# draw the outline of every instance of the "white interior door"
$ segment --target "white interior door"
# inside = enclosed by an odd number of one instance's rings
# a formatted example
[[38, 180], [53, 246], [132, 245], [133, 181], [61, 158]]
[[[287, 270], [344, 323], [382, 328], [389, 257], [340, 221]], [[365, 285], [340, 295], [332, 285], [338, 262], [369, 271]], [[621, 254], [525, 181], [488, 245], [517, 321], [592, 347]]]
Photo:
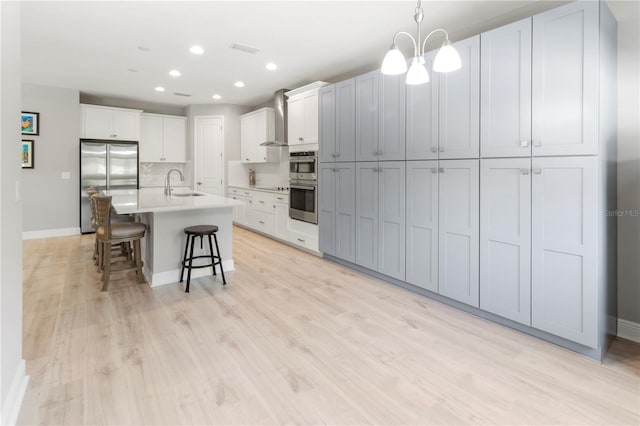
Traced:
[[219, 116], [214, 116], [210, 117], [196, 117], [194, 121], [194, 165], [195, 189], [209, 194], [224, 195], [224, 124], [223, 117]]

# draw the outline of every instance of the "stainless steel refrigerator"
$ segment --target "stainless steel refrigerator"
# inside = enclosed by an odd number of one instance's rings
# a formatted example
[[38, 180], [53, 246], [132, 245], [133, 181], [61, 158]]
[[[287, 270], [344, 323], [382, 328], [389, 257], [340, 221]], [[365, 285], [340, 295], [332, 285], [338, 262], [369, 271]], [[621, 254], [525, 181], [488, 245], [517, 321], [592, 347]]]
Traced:
[[111, 189], [138, 189], [138, 142], [117, 142], [94, 140], [80, 140], [80, 227], [82, 233], [95, 232], [91, 225], [91, 211], [88, 196], [86, 191], [88, 187], [95, 186], [100, 190]]

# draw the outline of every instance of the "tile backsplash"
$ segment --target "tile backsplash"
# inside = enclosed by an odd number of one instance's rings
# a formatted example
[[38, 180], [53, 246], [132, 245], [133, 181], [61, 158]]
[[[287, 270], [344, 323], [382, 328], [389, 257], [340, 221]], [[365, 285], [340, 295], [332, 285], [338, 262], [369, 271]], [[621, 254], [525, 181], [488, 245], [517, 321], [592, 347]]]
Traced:
[[191, 172], [189, 164], [183, 163], [149, 163], [141, 162], [139, 170], [139, 183], [140, 187], [159, 187], [164, 186], [164, 182], [167, 172], [172, 169], [177, 169], [181, 171], [185, 178], [184, 182], [180, 181], [179, 177], [177, 173], [172, 173], [171, 180], [171, 186], [191, 186]]

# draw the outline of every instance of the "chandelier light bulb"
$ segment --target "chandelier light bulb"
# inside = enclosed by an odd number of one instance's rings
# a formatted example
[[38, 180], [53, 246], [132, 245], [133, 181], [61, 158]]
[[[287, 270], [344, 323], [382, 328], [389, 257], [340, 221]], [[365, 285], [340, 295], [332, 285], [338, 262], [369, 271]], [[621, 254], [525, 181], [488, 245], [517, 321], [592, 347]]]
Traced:
[[449, 72], [457, 70], [461, 68], [461, 59], [458, 53], [454, 47], [453, 47], [447, 38], [443, 43], [436, 56], [434, 60], [433, 66], [433, 70], [437, 72]]
[[420, 58], [413, 58], [412, 64], [407, 73], [406, 78], [406, 84], [411, 85], [418, 85], [426, 83], [430, 81], [429, 73], [424, 65], [424, 60], [421, 56]]
[[381, 69], [381, 72], [386, 75], [398, 75], [407, 72], [407, 67], [406, 60], [403, 55], [394, 43], [387, 53], [384, 58]]

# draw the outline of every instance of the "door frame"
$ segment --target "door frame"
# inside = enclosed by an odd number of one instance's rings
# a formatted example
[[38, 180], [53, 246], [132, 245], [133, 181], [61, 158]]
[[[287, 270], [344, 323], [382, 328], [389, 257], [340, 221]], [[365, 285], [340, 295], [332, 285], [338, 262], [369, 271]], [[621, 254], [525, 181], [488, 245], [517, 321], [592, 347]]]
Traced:
[[192, 187], [196, 189], [197, 174], [201, 165], [196, 159], [196, 154], [200, 145], [201, 141], [199, 141], [197, 129], [199, 121], [205, 119], [220, 119], [222, 122], [222, 141], [221, 148], [223, 168], [222, 179], [222, 196], [226, 196], [227, 192], [227, 181], [226, 177], [228, 172], [228, 163], [226, 160], [226, 153], [225, 146], [226, 142], [225, 131], [225, 115], [198, 115], [193, 118], [192, 136], [193, 142], [193, 148], [191, 156], [193, 166], [192, 183]]

